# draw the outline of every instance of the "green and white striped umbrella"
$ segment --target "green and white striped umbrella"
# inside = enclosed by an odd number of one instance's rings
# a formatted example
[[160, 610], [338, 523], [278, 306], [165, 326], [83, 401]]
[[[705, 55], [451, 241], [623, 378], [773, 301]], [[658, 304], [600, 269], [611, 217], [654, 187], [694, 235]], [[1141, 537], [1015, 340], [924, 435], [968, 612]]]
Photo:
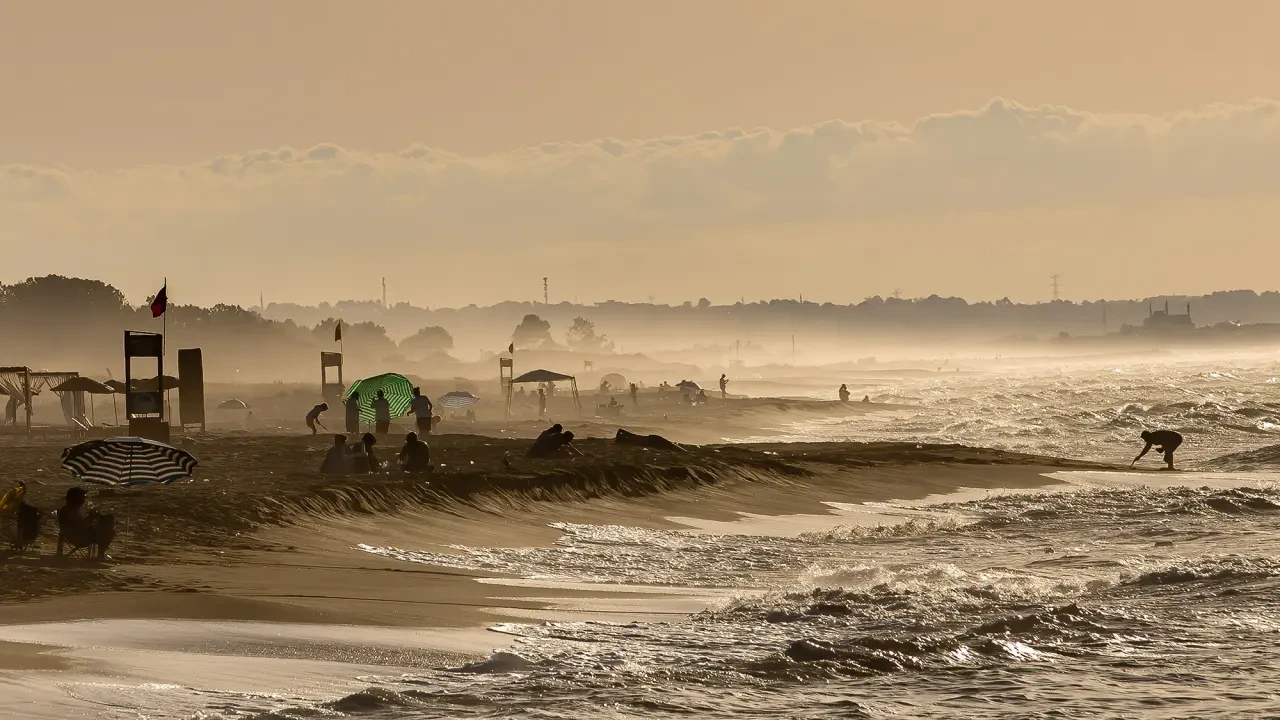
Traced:
[[355, 392], [359, 392], [360, 417], [362, 422], [371, 423], [375, 422], [375, 414], [372, 405], [378, 391], [382, 391], [389, 403], [392, 418], [400, 417], [409, 410], [412, 400], [412, 383], [402, 375], [394, 373], [388, 373], [356, 381], [350, 386], [344, 395], [344, 402]]

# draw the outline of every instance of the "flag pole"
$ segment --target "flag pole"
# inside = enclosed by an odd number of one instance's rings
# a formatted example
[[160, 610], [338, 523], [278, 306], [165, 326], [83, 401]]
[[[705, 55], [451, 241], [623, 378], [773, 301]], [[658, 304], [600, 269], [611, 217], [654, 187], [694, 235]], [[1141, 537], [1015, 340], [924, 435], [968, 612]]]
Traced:
[[165, 306], [162, 313], [162, 356], [161, 371], [157, 378], [158, 388], [164, 392], [165, 400], [165, 417], [171, 427], [172, 425], [172, 419], [170, 391], [164, 387], [163, 371], [164, 360], [167, 360], [167, 307], [168, 303], [167, 290], [167, 275], [161, 288], [165, 294]]

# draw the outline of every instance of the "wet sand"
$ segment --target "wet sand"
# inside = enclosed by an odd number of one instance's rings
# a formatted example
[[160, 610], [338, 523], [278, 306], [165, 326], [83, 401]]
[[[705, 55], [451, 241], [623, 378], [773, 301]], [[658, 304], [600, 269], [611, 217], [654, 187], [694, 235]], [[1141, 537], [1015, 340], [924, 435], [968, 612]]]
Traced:
[[[1029, 488], [1054, 483], [1046, 472], [1101, 468], [1095, 464], [963, 447], [907, 444], [765, 444], [692, 447], [683, 455], [615, 445], [609, 440], [587, 438], [579, 444], [586, 458], [525, 459], [528, 440], [451, 434], [432, 438], [434, 473], [428, 477], [390, 475], [332, 478], [314, 472], [332, 438], [211, 434], [176, 440], [202, 462], [193, 480], [165, 487], [91, 491], [90, 503], [116, 515], [120, 533], [108, 563], [52, 559], [56, 531], [48, 521], [35, 551], [0, 562], [0, 671], [22, 677], [126, 678], [137, 683], [165, 681], [203, 687], [296, 689], [300, 696], [337, 697], [368, 667], [455, 666], [505, 645], [504, 637], [481, 629], [497, 621], [559, 618], [648, 620], [705, 608], [709, 598], [672, 593], [477, 582], [478, 574], [402, 563], [359, 551], [360, 542], [440, 551], [446, 545], [518, 547], [551, 545], [560, 534], [546, 525], [556, 521], [664, 528], [687, 527], [678, 517], [730, 523], [749, 513], [774, 516], [831, 513], [829, 503], [921, 498], [962, 488]], [[55, 471], [61, 441], [6, 441], [7, 481], [28, 480], [30, 502], [51, 512], [73, 480]], [[398, 437], [388, 435], [377, 448], [384, 459], [393, 457]], [[208, 656], [243, 659], [206, 670]], [[47, 703], [50, 695], [27, 690], [29, 703]]]

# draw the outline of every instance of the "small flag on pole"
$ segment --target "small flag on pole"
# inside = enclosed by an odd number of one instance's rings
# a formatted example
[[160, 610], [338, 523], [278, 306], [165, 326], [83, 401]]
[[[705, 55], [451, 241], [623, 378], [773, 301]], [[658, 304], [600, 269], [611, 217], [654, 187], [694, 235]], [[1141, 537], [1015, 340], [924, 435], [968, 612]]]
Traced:
[[509, 345], [508, 351], [510, 354], [514, 354], [514, 342]]
[[151, 303], [150, 308], [154, 318], [159, 317], [165, 313], [167, 308], [167, 282], [155, 296]]
[[335, 327], [334, 342], [342, 342], [342, 325], [340, 319]]

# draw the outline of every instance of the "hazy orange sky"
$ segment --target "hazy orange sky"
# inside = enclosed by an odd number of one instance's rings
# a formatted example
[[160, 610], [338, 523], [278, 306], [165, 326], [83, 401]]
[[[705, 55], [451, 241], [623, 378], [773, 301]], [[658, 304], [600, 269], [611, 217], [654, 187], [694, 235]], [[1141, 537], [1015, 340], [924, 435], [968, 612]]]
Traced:
[[377, 279], [386, 274], [393, 299], [431, 305], [532, 298], [547, 274], [559, 298], [753, 299], [783, 295], [844, 302], [902, 287], [907, 293], [1036, 299], [1047, 294], [1048, 274], [1062, 272], [1068, 297], [1126, 296], [1235, 287], [1272, 288], [1280, 146], [1274, 105], [1255, 98], [1280, 98], [1280, 4], [1265, 2], [804, 2], [481, 2], [9, 2], [0, 2], [0, 237], [6, 252], [0, 282], [53, 272], [103, 277], [139, 300], [167, 273], [177, 301], [252, 303], [263, 289], [270, 299], [308, 301], [377, 295]]

